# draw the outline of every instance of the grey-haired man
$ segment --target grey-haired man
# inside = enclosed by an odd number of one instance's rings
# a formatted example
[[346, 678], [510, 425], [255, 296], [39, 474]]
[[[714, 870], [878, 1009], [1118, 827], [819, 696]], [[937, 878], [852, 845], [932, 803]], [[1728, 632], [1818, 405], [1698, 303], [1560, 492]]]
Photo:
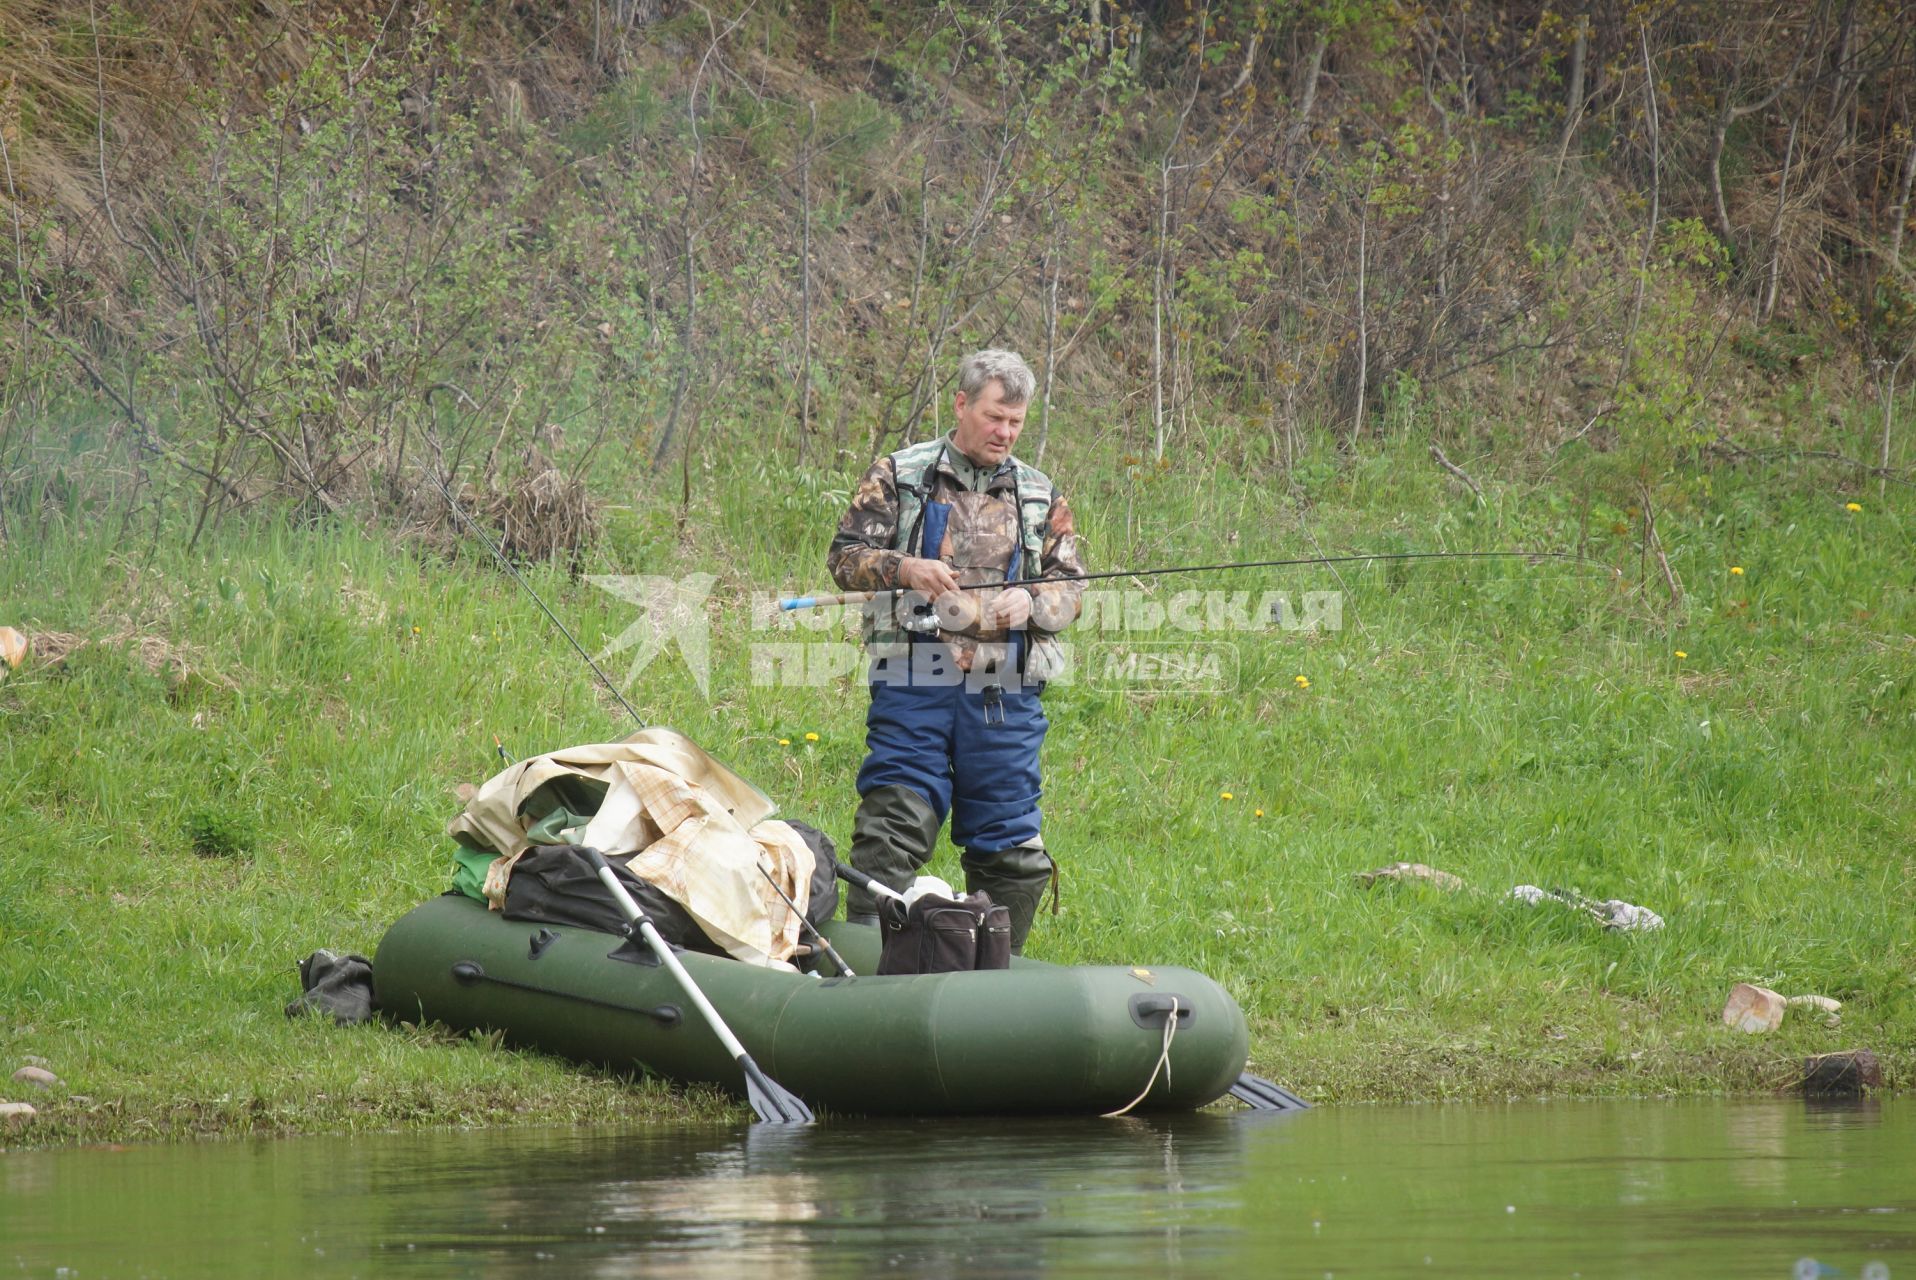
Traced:
[[[1045, 681], [1061, 668], [1057, 633], [1078, 614], [1083, 572], [1071, 510], [1049, 478], [1012, 455], [1036, 384], [1029, 366], [1014, 352], [987, 348], [965, 357], [959, 366], [952, 432], [879, 458], [863, 477], [830, 547], [827, 566], [841, 588], [885, 592], [866, 613], [865, 637], [871, 659], [871, 705], [851, 854], [853, 866], [902, 891], [928, 860], [948, 812], [953, 843], [961, 847], [967, 891], [985, 891], [1011, 914], [1013, 951], [1021, 951], [1054, 866], [1040, 835], [1038, 753], [1047, 725], [1040, 701]], [[862, 891], [851, 892], [848, 918], [875, 918], [875, 902]]]

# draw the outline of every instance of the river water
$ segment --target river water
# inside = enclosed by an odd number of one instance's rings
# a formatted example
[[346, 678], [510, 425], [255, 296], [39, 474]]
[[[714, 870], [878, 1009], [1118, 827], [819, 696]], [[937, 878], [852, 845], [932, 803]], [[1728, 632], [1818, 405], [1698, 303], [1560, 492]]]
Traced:
[[0, 1277], [548, 1277], [968, 1275], [1188, 1275], [1561, 1277], [1916, 1277], [1916, 1110], [1891, 1099], [1825, 1107], [1790, 1101], [1321, 1108], [1293, 1115], [1207, 1114], [1123, 1120], [835, 1123], [804, 1129], [507, 1130], [0, 1154]]

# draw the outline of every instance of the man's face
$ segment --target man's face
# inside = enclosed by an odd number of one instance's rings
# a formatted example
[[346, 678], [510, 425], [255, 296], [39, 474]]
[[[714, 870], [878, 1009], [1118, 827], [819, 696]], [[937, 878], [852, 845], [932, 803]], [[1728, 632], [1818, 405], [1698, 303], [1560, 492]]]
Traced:
[[993, 379], [974, 398], [958, 391], [954, 404], [955, 427], [953, 438], [958, 449], [979, 466], [995, 467], [1010, 454], [1023, 426], [1027, 408], [1026, 404], [1007, 404], [1003, 399], [1002, 383]]

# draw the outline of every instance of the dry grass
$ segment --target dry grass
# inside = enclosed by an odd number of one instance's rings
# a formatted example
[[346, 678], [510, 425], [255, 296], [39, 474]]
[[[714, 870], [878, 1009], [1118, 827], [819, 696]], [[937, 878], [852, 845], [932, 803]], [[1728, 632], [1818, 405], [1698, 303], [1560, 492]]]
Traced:
[[43, 668], [59, 667], [81, 650], [93, 645], [126, 651], [152, 675], [170, 673], [176, 682], [195, 676], [229, 688], [237, 687], [229, 678], [206, 673], [204, 653], [194, 646], [149, 633], [138, 632], [123, 620], [103, 635], [89, 637], [70, 632], [51, 631], [26, 633], [30, 661]]
[[520, 481], [468, 501], [468, 507], [487, 526], [501, 531], [500, 544], [508, 556], [520, 560], [566, 560], [571, 563], [596, 540], [600, 522], [582, 477], [569, 476], [548, 464], [530, 470]]

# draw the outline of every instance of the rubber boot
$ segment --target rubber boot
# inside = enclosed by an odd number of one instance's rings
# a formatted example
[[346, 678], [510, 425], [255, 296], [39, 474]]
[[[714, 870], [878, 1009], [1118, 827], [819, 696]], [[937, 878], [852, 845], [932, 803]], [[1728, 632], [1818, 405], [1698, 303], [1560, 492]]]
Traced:
[[[854, 822], [850, 854], [850, 865], [888, 886], [903, 893], [931, 857], [941, 823], [938, 815], [920, 794], [908, 786], [896, 784], [876, 787], [862, 797]], [[852, 885], [847, 894], [847, 922], [877, 925], [877, 906], [872, 893]]]
[[977, 854], [967, 851], [961, 859], [968, 893], [985, 892], [994, 903], [1004, 906], [1009, 913], [1011, 953], [1020, 956], [1046, 888], [1054, 881], [1055, 864], [1039, 840], [1033, 840], [1003, 851]]

